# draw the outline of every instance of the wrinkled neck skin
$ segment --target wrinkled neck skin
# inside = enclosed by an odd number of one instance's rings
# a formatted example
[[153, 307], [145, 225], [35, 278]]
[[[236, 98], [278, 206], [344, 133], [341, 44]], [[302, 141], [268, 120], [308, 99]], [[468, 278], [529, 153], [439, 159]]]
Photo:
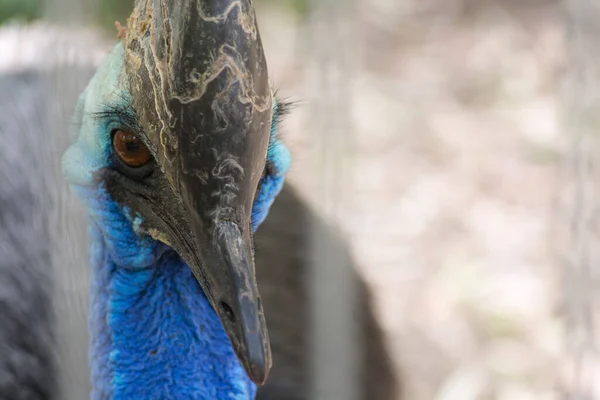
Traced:
[[90, 210], [89, 229], [92, 276], [90, 318], [91, 344], [90, 353], [93, 388], [91, 399], [225, 399], [246, 400], [255, 398], [256, 387], [247, 377], [236, 356], [217, 316], [188, 267], [171, 248], [148, 237], [141, 238], [134, 232], [128, 219], [116, 211], [120, 207], [95, 191], [81, 190], [77, 192], [85, 201]]
[[[63, 157], [63, 172], [72, 189], [82, 201], [88, 213], [92, 276], [90, 317], [89, 324], [91, 336], [90, 350], [92, 389], [91, 398], [95, 400], [146, 399], [215, 399], [248, 400], [254, 398], [256, 389], [239, 362], [217, 316], [188, 267], [171, 247], [135, 230], [141, 215], [132, 216], [129, 211], [111, 198], [101, 177], [101, 170], [110, 167], [110, 127], [100, 125], [87, 116], [96, 111], [103, 102], [122, 99], [125, 90], [119, 74], [122, 57], [122, 47], [117, 45], [81, 97], [75, 119], [78, 130], [74, 142]], [[288, 151], [275, 136], [277, 116], [275, 111], [267, 160], [272, 167], [261, 181], [252, 210], [252, 227], [254, 231], [265, 218], [271, 204], [283, 185], [283, 177], [289, 166], [290, 158]]]

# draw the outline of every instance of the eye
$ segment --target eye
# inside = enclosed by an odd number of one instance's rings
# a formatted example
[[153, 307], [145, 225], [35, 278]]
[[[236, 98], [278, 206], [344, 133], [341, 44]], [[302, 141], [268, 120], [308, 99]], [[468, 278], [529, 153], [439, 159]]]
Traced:
[[121, 130], [114, 130], [112, 138], [112, 145], [115, 153], [122, 162], [131, 167], [141, 167], [150, 161], [151, 157], [150, 151], [135, 134]]

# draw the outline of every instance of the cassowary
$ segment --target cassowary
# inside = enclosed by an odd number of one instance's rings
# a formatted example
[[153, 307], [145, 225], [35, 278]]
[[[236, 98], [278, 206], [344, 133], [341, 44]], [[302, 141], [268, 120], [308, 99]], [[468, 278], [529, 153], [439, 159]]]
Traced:
[[[278, 122], [286, 108], [274, 99], [250, 1], [195, 0], [186, 3], [140, 0], [123, 36], [104, 61], [79, 99], [72, 127], [47, 127], [50, 98], [36, 96], [36, 87], [44, 85], [46, 74], [18, 73], [0, 78], [0, 96], [4, 97], [0, 123], [0, 310], [4, 322], [0, 326], [0, 399], [47, 399], [69, 390], [55, 386], [77, 384], [59, 376], [68, 368], [53, 348], [51, 309], [53, 270], [62, 267], [50, 254], [53, 250], [51, 208], [59, 207], [52, 193], [52, 151], [50, 130], [73, 129], [74, 138], [63, 158], [64, 175], [87, 210], [90, 263], [82, 267], [91, 268], [90, 311], [92, 399], [196, 398], [201, 399], [251, 399], [258, 387], [257, 399], [307, 399], [310, 378], [307, 305], [308, 227], [320, 223], [282, 178], [289, 163], [289, 153], [277, 136]], [[391, 364], [371, 308], [368, 290], [361, 284], [359, 314], [363, 341], [361, 363], [365, 399], [395, 399], [395, 384]], [[332, 230], [328, 237], [332, 248], [346, 255], [344, 247]], [[273, 368], [267, 380], [272, 357]]]

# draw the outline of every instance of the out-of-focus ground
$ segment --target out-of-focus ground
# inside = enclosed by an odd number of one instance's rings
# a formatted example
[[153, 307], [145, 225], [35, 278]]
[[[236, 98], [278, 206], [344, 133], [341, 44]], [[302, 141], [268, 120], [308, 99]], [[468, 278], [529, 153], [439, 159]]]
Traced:
[[[392, 351], [405, 387], [405, 398], [412, 400], [511, 400], [556, 399], [560, 398], [564, 360], [564, 331], [560, 312], [561, 280], [551, 247], [559, 166], [566, 144], [560, 128], [559, 78], [565, 63], [564, 22], [559, 1], [526, 0], [360, 0], [355, 35], [363, 41], [352, 88], [352, 123], [356, 142], [352, 212], [341, 222], [362, 272], [372, 287]], [[301, 101], [284, 123], [285, 137], [295, 154], [291, 179], [310, 197], [310, 136], [307, 132], [311, 100], [320, 95], [308, 81], [305, 54], [306, 20], [286, 3], [259, 3], [258, 16], [272, 77], [282, 96]]]
[[[406, 399], [468, 400], [473, 399], [524, 400], [560, 398], [563, 334], [558, 305], [562, 294], [550, 241], [557, 187], [559, 161], [564, 148], [560, 127], [559, 80], [564, 61], [564, 18], [558, 1], [425, 1], [362, 0], [356, 31], [364, 46], [354, 85], [352, 119], [356, 136], [354, 210], [343, 223], [363, 273], [372, 286], [392, 350], [406, 386]], [[272, 75], [282, 94], [302, 102], [285, 122], [286, 137], [296, 154], [291, 178], [303, 188], [310, 188], [310, 160], [303, 151], [310, 146], [307, 130], [310, 108], [305, 105], [320, 94], [311, 92], [304, 68], [302, 21], [283, 9], [259, 9], [259, 20]]]

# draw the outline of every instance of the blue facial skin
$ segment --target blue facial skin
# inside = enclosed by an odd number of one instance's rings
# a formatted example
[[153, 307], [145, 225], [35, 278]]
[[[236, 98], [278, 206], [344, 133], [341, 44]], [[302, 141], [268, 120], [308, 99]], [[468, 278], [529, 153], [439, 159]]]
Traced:
[[[235, 354], [217, 316], [185, 262], [166, 244], [140, 231], [144, 215], [135, 215], [111, 198], [99, 173], [112, 164], [110, 131], [118, 127], [118, 122], [107, 122], [91, 117], [105, 105], [128, 101], [126, 79], [122, 74], [123, 47], [118, 43], [99, 69], [80, 99], [76, 114], [77, 129], [75, 141], [63, 156], [63, 172], [72, 189], [80, 198], [87, 210], [92, 274], [90, 320], [91, 339], [90, 353], [93, 388], [91, 399], [133, 399], [221, 399], [246, 400], [255, 398], [256, 387], [247, 377]], [[261, 180], [252, 210], [252, 231], [256, 230], [264, 220], [275, 197], [280, 191], [291, 160], [290, 153], [276, 136], [278, 115], [276, 101], [267, 158], [267, 172]]]

